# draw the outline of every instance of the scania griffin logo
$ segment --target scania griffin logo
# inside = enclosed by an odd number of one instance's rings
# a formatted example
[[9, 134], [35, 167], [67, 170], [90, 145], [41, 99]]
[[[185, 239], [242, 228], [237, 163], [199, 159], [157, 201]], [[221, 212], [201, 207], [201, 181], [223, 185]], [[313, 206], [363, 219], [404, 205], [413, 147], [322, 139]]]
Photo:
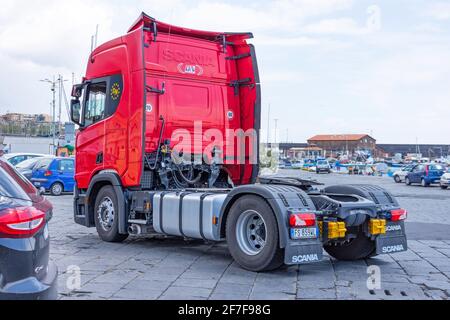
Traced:
[[178, 71], [183, 74], [188, 74], [200, 76], [204, 73], [204, 71], [202, 67], [198, 65], [189, 65], [184, 63], [180, 63], [177, 68], [178, 68]]

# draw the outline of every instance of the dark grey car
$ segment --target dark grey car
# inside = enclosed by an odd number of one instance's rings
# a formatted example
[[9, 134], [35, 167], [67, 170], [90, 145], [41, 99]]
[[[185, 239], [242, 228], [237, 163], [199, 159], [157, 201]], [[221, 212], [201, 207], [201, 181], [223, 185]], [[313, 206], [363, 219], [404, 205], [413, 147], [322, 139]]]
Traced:
[[49, 260], [50, 238], [48, 228], [48, 223], [52, 216], [52, 206], [49, 201], [44, 198], [28, 180], [21, 175], [9, 164], [4, 160], [0, 159], [0, 300], [40, 300], [57, 298], [57, 269], [55, 264]]
[[27, 178], [29, 180], [31, 179], [33, 175], [33, 171], [42, 168], [46, 167], [52, 162], [55, 157], [51, 156], [49, 157], [41, 157], [27, 160], [23, 162], [16, 166], [17, 171]]

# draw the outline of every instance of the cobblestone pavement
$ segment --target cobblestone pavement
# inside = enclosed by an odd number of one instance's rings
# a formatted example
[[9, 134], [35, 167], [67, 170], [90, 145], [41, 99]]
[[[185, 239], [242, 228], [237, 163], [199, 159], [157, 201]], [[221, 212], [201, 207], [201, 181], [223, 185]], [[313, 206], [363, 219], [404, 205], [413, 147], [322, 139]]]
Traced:
[[[216, 244], [172, 238], [157, 237], [149, 238], [132, 238], [121, 244], [111, 244], [100, 241], [94, 229], [87, 229], [74, 223], [72, 215], [72, 196], [63, 196], [58, 198], [48, 197], [54, 203], [54, 217], [50, 225], [52, 241], [51, 257], [58, 265], [60, 272], [59, 290], [61, 299], [233, 299], [242, 300], [255, 299], [450, 299], [450, 192], [436, 187], [426, 188], [396, 184], [389, 178], [313, 174], [295, 171], [282, 173], [315, 178], [327, 184], [337, 184], [368, 183], [381, 185], [397, 196], [402, 206], [410, 211], [407, 227], [409, 238], [409, 251], [356, 262], [339, 262], [327, 257], [323, 262], [297, 267], [286, 267], [274, 272], [257, 274], [243, 270], [233, 262], [225, 243]], [[368, 276], [368, 266], [377, 266], [381, 271], [381, 289], [369, 290], [367, 286]], [[81, 270], [81, 289], [70, 290], [67, 285], [72, 283], [73, 265]]]

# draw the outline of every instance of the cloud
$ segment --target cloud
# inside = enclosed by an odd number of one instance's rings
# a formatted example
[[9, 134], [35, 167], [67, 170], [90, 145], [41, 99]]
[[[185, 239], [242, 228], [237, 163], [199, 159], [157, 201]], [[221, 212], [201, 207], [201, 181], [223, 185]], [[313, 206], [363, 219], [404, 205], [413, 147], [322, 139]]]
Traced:
[[318, 39], [303, 36], [287, 38], [286, 37], [262, 36], [257, 38], [253, 41], [256, 45], [269, 46], [295, 47], [312, 46], [318, 45], [322, 42]]
[[450, 3], [446, 2], [438, 2], [440, 3], [435, 3], [430, 5], [426, 11], [426, 15], [427, 15], [437, 20], [441, 20], [441, 21], [450, 19]]
[[203, 29], [207, 26], [219, 30], [235, 31], [259, 30], [278, 32], [285, 30], [293, 31], [301, 25], [308, 18], [329, 14], [329, 13], [349, 8], [354, 0], [280, 0], [278, 1], [262, 1], [246, 2], [245, 6], [215, 1], [202, 1], [196, 7], [195, 5], [182, 12], [176, 11], [175, 15], [184, 25], [188, 25], [196, 28]]
[[[82, 1], [76, 0], [74, 1], [50, 1], [44, 6], [42, 1], [27, 2], [27, 10], [23, 10], [17, 19], [9, 21], [7, 26], [0, 34], [0, 51], [15, 59], [29, 61], [38, 65], [43, 65], [70, 68], [78, 68], [80, 57], [85, 57], [89, 53], [90, 41], [90, 35], [94, 33], [96, 24], [100, 21], [105, 30], [111, 30], [111, 17], [113, 13], [111, 9], [95, 3], [89, 4]], [[11, 10], [15, 12], [21, 11], [21, 5], [18, 1]]]
[[[272, 112], [280, 121], [280, 126], [289, 127], [291, 139], [301, 141], [319, 131], [360, 131], [375, 130], [378, 140], [388, 142], [405, 142], [409, 137], [418, 135], [431, 143], [450, 136], [449, 128], [445, 123], [450, 116], [450, 93], [447, 87], [450, 81], [448, 57], [450, 53], [448, 20], [450, 3], [442, 1], [433, 4], [421, 2], [412, 10], [406, 10], [390, 1], [382, 1], [379, 8], [371, 5], [373, 1], [331, 0], [226, 1], [222, 0], [98, 0], [94, 2], [86, 0], [59, 1], [55, 0], [2, 0], [0, 14], [0, 110], [48, 112], [51, 94], [47, 84], [39, 83], [40, 79], [61, 73], [68, 79], [74, 71], [77, 79], [83, 75], [90, 50], [90, 37], [95, 31], [96, 24], [100, 25], [99, 44], [124, 34], [142, 10], [162, 21], [195, 29], [219, 31], [250, 31], [254, 33], [263, 89], [263, 104], [272, 103]], [[397, 118], [412, 124], [425, 108], [433, 111], [426, 114], [432, 124], [423, 129], [413, 126], [397, 130], [396, 125]], [[370, 17], [376, 16], [377, 8], [383, 12], [382, 30], [372, 28]]]
[[347, 35], [360, 35], [369, 33], [371, 30], [364, 26], [364, 27], [359, 26], [353, 19], [349, 18], [340, 18], [336, 19], [327, 19], [319, 21], [319, 22], [307, 25], [301, 29], [302, 32], [314, 34], [324, 34]]

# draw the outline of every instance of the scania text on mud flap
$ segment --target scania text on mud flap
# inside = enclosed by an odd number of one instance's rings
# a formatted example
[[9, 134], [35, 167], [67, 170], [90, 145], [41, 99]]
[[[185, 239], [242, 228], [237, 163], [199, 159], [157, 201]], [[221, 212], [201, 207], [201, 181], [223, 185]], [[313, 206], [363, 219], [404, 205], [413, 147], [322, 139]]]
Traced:
[[[240, 266], [251, 271], [273, 270], [284, 264], [297, 264], [314, 262], [322, 260], [323, 246], [334, 257], [346, 259], [360, 259], [374, 254], [406, 248], [404, 230], [387, 231], [393, 225], [403, 225], [395, 220], [398, 205], [393, 197], [381, 189], [375, 194], [384, 194], [381, 202], [362, 187], [340, 186], [317, 191], [318, 182], [286, 177], [259, 177], [259, 132], [261, 120], [261, 92], [255, 48], [247, 42], [253, 34], [200, 31], [168, 25], [143, 13], [125, 35], [101, 45], [91, 53], [83, 82], [72, 87], [71, 120], [80, 126], [76, 141], [76, 184], [74, 202], [74, 222], [87, 227], [95, 227], [102, 241], [121, 242], [131, 235], [159, 234], [212, 241], [227, 241], [230, 253]], [[369, 229], [370, 220], [387, 220], [386, 233], [372, 234]]]

